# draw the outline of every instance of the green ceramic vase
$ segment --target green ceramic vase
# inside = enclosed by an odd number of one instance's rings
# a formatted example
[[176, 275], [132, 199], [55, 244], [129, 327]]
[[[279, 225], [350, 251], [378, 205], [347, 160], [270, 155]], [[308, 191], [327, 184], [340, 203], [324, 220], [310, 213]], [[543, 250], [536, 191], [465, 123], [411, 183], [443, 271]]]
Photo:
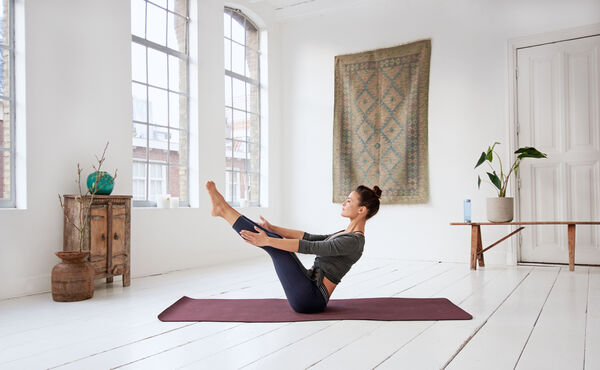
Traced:
[[[100, 195], [109, 195], [113, 190], [114, 184], [113, 177], [105, 171], [95, 171], [88, 176], [87, 181], [87, 186], [90, 191], [90, 193]], [[99, 178], [97, 186], [98, 188], [96, 192], [94, 188], [96, 185], [96, 180], [98, 176]]]

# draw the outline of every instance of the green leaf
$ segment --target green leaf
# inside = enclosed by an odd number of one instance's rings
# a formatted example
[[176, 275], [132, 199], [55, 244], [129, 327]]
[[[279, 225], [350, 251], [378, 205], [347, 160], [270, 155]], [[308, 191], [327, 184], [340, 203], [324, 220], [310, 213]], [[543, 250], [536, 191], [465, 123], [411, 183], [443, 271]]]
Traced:
[[500, 190], [501, 190], [501, 182], [495, 172], [493, 174], [488, 172], [487, 173], [487, 174], [492, 183]]
[[488, 148], [488, 150], [486, 158], [489, 162], [492, 162], [493, 158], [493, 152], [491, 148]]
[[528, 158], [547, 158], [547, 154], [539, 152], [538, 150], [533, 147], [523, 147], [514, 152], [516, 153], [514, 154], [519, 154], [517, 159]]
[[478, 189], [480, 189], [481, 179], [479, 175], [478, 176]]
[[518, 177], [518, 169], [520, 164], [520, 160], [518, 160], [516, 164], [514, 169], [515, 175], [515, 177]]
[[486, 159], [486, 153], [484, 152], [483, 151], [477, 163], [474, 168], [476, 168], [483, 163]]

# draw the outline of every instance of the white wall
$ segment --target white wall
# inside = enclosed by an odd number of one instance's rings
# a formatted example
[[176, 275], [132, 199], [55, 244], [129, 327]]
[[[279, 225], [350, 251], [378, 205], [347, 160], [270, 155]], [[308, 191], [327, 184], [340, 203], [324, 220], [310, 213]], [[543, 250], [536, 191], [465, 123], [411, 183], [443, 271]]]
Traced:
[[[95, 162], [95, 154], [100, 155], [106, 142], [110, 141], [104, 168], [112, 173], [116, 167], [119, 173], [113, 194], [131, 194], [131, 141], [130, 2], [123, 0], [26, 0], [17, 0], [18, 6], [25, 10], [18, 27], [23, 27], [25, 44], [18, 46], [17, 68], [25, 71], [26, 85], [15, 86], [25, 92], [25, 100], [17, 103], [25, 110], [21, 124], [26, 126], [26, 145], [19, 148], [26, 161], [27, 199], [19, 204], [25, 209], [0, 209], [0, 279], [0, 299], [51, 290], [51, 268], [60, 261], [53, 253], [62, 249], [62, 213], [57, 197], [57, 193], [76, 193], [76, 166], [79, 161], [89, 175]], [[199, 56], [192, 61], [192, 69], [197, 66], [198, 89], [193, 104], [197, 113], [191, 123], [199, 150], [191, 161], [196, 169], [192, 201], [195, 207], [186, 209], [134, 209], [132, 213], [131, 268], [134, 277], [258, 256], [261, 252], [240, 239], [224, 220], [212, 218], [204, 183], [212, 178], [220, 189], [224, 187], [223, 124], [224, 119], [223, 54], [223, 0], [201, 0], [193, 9], [194, 27], [198, 28], [191, 50], [200, 50]], [[260, 209], [260, 213], [274, 220], [281, 219], [281, 196], [280, 169], [282, 164], [278, 156], [271, 154], [269, 158], [269, 209]], [[272, 154], [280, 150], [280, 108], [278, 78], [269, 87], [269, 145]], [[257, 22], [269, 27], [268, 61], [273, 74], [278, 75], [278, 29], [271, 12], [256, 6], [252, 14], [261, 18]], [[259, 209], [243, 209], [244, 213], [255, 219]]]
[[[466, 227], [451, 227], [448, 223], [462, 220], [462, 203], [465, 198], [473, 199], [473, 220], [485, 220], [485, 198], [496, 194], [487, 186], [478, 191], [473, 167], [480, 152], [496, 140], [503, 144], [498, 148], [508, 163], [508, 80], [507, 51], [509, 39], [600, 22], [600, 2], [596, 0], [550, 1], [524, 0], [498, 1], [494, 0], [432, 1], [408, 0], [373, 0], [350, 4], [345, 8], [289, 18], [282, 27], [282, 58], [284, 135], [285, 221], [287, 225], [318, 233], [332, 232], [347, 226], [347, 220], [339, 216], [341, 205], [332, 203], [332, 125], [334, 101], [334, 56], [392, 46], [427, 38], [432, 38], [429, 102], [429, 152], [430, 202], [422, 205], [382, 205], [378, 214], [367, 223], [365, 255], [412, 259], [469, 262], [470, 230]], [[486, 253], [486, 264], [505, 263], [508, 243], [504, 242]], [[483, 228], [483, 242], [487, 245], [501, 237], [509, 228]]]

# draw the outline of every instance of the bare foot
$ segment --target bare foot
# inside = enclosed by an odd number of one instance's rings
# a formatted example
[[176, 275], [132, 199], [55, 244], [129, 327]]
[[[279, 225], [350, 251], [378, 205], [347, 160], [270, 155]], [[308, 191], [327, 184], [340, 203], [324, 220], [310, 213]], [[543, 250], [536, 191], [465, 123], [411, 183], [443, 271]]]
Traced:
[[212, 205], [211, 215], [216, 217], [223, 216], [224, 206], [225, 202], [224, 198], [218, 191], [214, 182], [212, 181], [206, 181], [206, 187], [208, 191], [209, 195], [211, 199]]

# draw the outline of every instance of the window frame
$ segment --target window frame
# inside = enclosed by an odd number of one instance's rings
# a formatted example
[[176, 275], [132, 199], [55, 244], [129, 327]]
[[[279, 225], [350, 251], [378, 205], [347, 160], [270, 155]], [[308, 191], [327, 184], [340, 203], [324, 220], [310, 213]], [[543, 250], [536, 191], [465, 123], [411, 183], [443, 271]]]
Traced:
[[[227, 140], [231, 141], [232, 153], [232, 167], [235, 156], [235, 141], [245, 143], [246, 151], [246, 160], [248, 160], [249, 150], [249, 144], [258, 146], [258, 172], [250, 172], [246, 166], [245, 172], [225, 169], [225, 174], [230, 173], [231, 185], [230, 183], [231, 200], [225, 199], [232, 206], [241, 206], [240, 199], [235, 200], [234, 196], [236, 187], [233, 179], [235, 175], [238, 180], [237, 188], [241, 187], [241, 177], [246, 176], [249, 182], [250, 176], [254, 174], [258, 177], [257, 201], [252, 203], [248, 198], [248, 206], [261, 207], [261, 196], [262, 176], [261, 172], [262, 152], [261, 148], [262, 142], [261, 130], [262, 132], [263, 115], [261, 107], [261, 92], [262, 86], [260, 62], [262, 53], [260, 40], [261, 28], [247, 15], [242, 10], [225, 5], [224, 10], [224, 14], [231, 16], [229, 38], [224, 33], [223, 38], [231, 43], [231, 48], [229, 52], [229, 64], [230, 70], [224, 67], [224, 76], [231, 78], [231, 106], [224, 105], [225, 110], [230, 109], [232, 113], [232, 134], [230, 139], [225, 138], [226, 149], [227, 147]], [[248, 141], [248, 125], [246, 122], [246, 134], [244, 140], [238, 140], [233, 137], [233, 114], [235, 111], [245, 114], [247, 123], [250, 114], [256, 115], [258, 119], [258, 142], [252, 142]], [[233, 71], [233, 54], [232, 49], [234, 43], [244, 47], [244, 69], [248, 60], [248, 48], [256, 52], [257, 66], [256, 80]], [[257, 88], [257, 100], [258, 112], [249, 112], [247, 90], [245, 86], [244, 110], [234, 107], [233, 98], [233, 91], [234, 79], [240, 80]], [[234, 12], [244, 19], [244, 44], [241, 44], [233, 39], [233, 14]], [[246, 22], [251, 24], [257, 31], [258, 44], [256, 49], [249, 47], [247, 43], [247, 33]], [[227, 176], [225, 184], [227, 187]], [[244, 190], [240, 188], [240, 193]]]
[[[165, 184], [166, 192], [170, 192], [170, 168], [185, 168], [187, 176], [187, 199], [180, 199], [179, 207], [190, 207], [190, 160], [189, 155], [190, 147], [190, 69], [189, 43], [190, 39], [190, 0], [186, 1], [186, 17], [180, 14], [159, 5], [150, 0], [144, 0], [145, 4], [144, 25], [144, 33], [147, 38], [148, 22], [148, 4], [158, 7], [166, 12], [167, 19], [165, 31], [166, 37], [165, 42], [168, 43], [168, 33], [169, 29], [168, 20], [169, 14], [173, 14], [173, 17], [185, 18], [186, 26], [185, 54], [179, 51], [146, 39], [131, 33], [131, 42], [142, 46], [146, 49], [145, 58], [145, 82], [138, 81], [131, 78], [131, 83], [144, 86], [146, 90], [146, 114], [145, 121], [134, 120], [132, 114], [131, 125], [145, 125], [146, 131], [146, 159], [132, 158], [132, 163], [145, 164], [145, 200], [133, 199], [131, 204], [135, 207], [158, 207], [157, 201], [150, 200], [150, 164], [160, 164], [166, 172]], [[167, 88], [157, 86], [149, 83], [149, 60], [148, 53], [150, 49], [166, 54], [167, 61], [166, 68]], [[157, 89], [165, 92], [167, 96], [167, 125], [162, 125], [150, 122], [149, 95], [150, 88]], [[167, 162], [150, 160], [150, 126], [167, 129]], [[170, 163], [170, 157], [171, 143], [169, 135], [171, 131], [185, 132], [188, 156], [186, 165]], [[187, 81], [185, 91], [172, 91], [170, 85], [169, 60], [171, 56], [185, 61]], [[170, 105], [171, 94], [175, 94], [185, 99], [187, 107], [187, 119], [184, 130], [180, 122], [177, 128], [171, 127]]]
[[8, 0], [7, 4], [9, 8], [7, 12], [8, 16], [8, 35], [9, 39], [8, 46], [0, 45], [0, 51], [8, 48], [9, 56], [8, 60], [9, 64], [9, 82], [10, 86], [8, 91], [9, 95], [7, 100], [3, 95], [0, 99], [9, 101], [10, 117], [9, 127], [10, 133], [10, 148], [0, 147], [0, 151], [5, 152], [9, 152], [10, 158], [10, 198], [6, 199], [0, 199], [0, 208], [16, 208], [16, 163], [15, 156], [16, 150], [15, 146], [16, 142], [16, 129], [15, 110], [16, 106], [15, 99], [15, 46], [14, 42], [15, 34], [15, 28], [14, 23], [15, 17], [14, 10], [15, 0]]

